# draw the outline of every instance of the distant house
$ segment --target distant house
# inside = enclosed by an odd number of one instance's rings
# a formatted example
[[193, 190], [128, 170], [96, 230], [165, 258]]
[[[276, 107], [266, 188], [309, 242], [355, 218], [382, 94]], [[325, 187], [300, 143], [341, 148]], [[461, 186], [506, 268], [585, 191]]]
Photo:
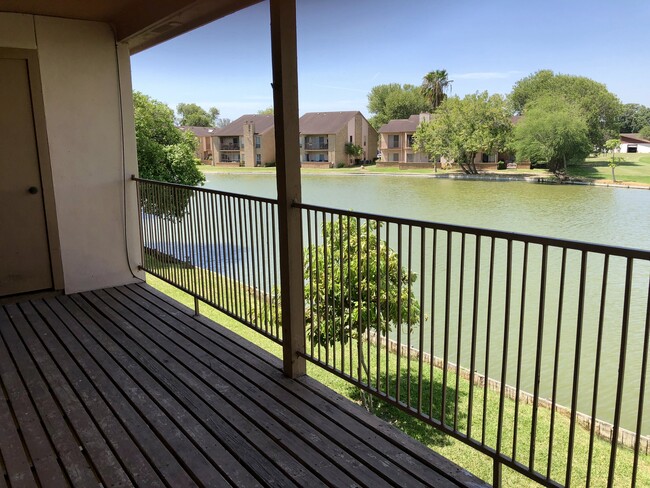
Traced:
[[359, 111], [346, 111], [344, 112], [314, 112], [305, 114], [299, 119], [300, 141], [300, 161], [302, 166], [309, 166], [318, 167], [335, 165], [348, 164], [349, 158], [345, 153], [345, 143], [353, 143], [362, 147], [363, 153], [360, 159], [366, 160], [374, 158], [377, 152], [378, 134]]
[[645, 139], [641, 137], [638, 133], [620, 133], [621, 145], [621, 153], [650, 153], [650, 140]]
[[426, 113], [411, 115], [408, 119], [394, 119], [385, 124], [379, 129], [380, 141], [381, 161], [385, 163], [429, 163], [429, 158], [427, 154], [420, 152], [414, 152], [412, 147], [413, 143], [413, 136], [421, 122], [430, 120], [430, 114]]
[[199, 144], [196, 151], [196, 155], [202, 164], [206, 164], [213, 165], [212, 136], [217, 129], [213, 127], [183, 126], [178, 127], [183, 131], [190, 131], [196, 136], [199, 141]]
[[231, 165], [252, 167], [265, 165], [275, 161], [274, 115], [247, 114], [240, 117], [225, 127], [215, 130], [212, 137], [212, 143], [215, 165]]

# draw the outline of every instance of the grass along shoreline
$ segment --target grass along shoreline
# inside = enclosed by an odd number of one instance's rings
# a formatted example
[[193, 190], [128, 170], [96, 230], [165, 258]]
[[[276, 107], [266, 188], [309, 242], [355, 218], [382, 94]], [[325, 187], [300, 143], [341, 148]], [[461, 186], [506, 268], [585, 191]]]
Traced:
[[[375, 414], [394, 425], [440, 454], [488, 482], [492, 480], [492, 460], [474, 449], [388, 404], [375, 400]], [[474, 385], [472, 390], [476, 408], [470, 427], [475, 438], [484, 435], [486, 445], [494, 445], [498, 425], [497, 421], [499, 396], [497, 392]], [[282, 347], [208, 305], [202, 304], [201, 314], [228, 328], [247, 340], [280, 357]], [[569, 419], [561, 415], [556, 415], [553, 436], [553, 461], [551, 473], [552, 478], [564, 481], [566, 466], [566, 455], [562, 456], [569, 437]], [[328, 372], [313, 363], [307, 362], [308, 374], [321, 383], [356, 402], [360, 402], [359, 390], [344, 379]], [[574, 456], [572, 463], [572, 484], [585, 485], [589, 443], [589, 431], [579, 427], [576, 431]], [[534, 455], [536, 470], [546, 474], [548, 455], [547, 448], [551, 434], [549, 429], [551, 410], [540, 408], [538, 414], [537, 448]], [[520, 403], [517, 415], [518, 423], [516, 447], [517, 459], [528, 459], [533, 411], [532, 405]], [[591, 483], [594, 487], [606, 485], [611, 444], [597, 437], [594, 442], [594, 448]], [[618, 446], [615, 486], [629, 486], [633, 461], [633, 450]], [[515, 416], [515, 402], [506, 398], [504, 414], [503, 452], [512, 452], [515, 433], [511, 427]], [[148, 274], [147, 283], [189, 307], [193, 307], [194, 299], [178, 289]], [[539, 485], [513, 470], [503, 467], [503, 486], [515, 488]], [[468, 379], [458, 377], [459, 389], [451, 394], [459, 399], [458, 412], [466, 412], [469, 399], [470, 385]], [[650, 486], [650, 456], [640, 453], [638, 471], [638, 486]], [[484, 397], [488, 399], [486, 404], [485, 432], [482, 432], [483, 420], [479, 400]], [[435, 389], [442, 383], [442, 371], [436, 368], [434, 384], [429, 386]], [[468, 428], [466, 415], [456, 418], [460, 431]], [[454, 409], [447, 408], [446, 421], [451, 425], [454, 421]], [[455, 384], [456, 378], [454, 372], [448, 372], [448, 387]], [[403, 363], [399, 374], [403, 377], [408, 374]], [[391, 373], [397, 375], [393, 359]], [[415, 385], [418, 381], [411, 381], [412, 389]], [[353, 371], [357, 365], [348, 365]]]
[[[594, 184], [598, 186], [618, 186], [628, 188], [641, 188], [650, 189], [650, 154], [638, 153], [624, 153], [616, 155], [624, 160], [615, 168], [616, 182], [612, 181], [608, 158], [607, 154], [601, 154], [588, 159], [582, 164], [568, 166], [568, 176], [580, 183]], [[440, 170], [436, 173], [430, 168], [401, 170], [396, 167], [378, 167], [374, 165], [362, 167], [330, 168], [326, 169], [302, 168], [300, 173], [311, 175], [334, 176], [358, 176], [381, 175], [417, 177], [461, 177], [465, 174], [458, 169], [448, 170]], [[207, 174], [275, 174], [275, 168], [271, 167], [254, 168], [250, 167], [224, 167], [205, 165], [200, 165], [198, 169]], [[554, 180], [555, 176], [547, 170], [543, 169], [519, 170], [511, 169], [485, 172], [480, 175], [523, 179], [532, 177]]]

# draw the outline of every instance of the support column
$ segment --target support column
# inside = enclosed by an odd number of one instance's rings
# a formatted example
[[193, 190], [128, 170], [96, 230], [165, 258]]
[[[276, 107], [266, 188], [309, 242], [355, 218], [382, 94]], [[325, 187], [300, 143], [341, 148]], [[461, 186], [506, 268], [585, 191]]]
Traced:
[[283, 367], [285, 375], [294, 378], [305, 374], [306, 368], [305, 359], [297, 354], [305, 350], [303, 270], [302, 247], [301, 210], [293, 207], [292, 203], [301, 201], [300, 163], [298, 103], [297, 51], [296, 38], [296, 9], [295, 0], [270, 0], [272, 56], [274, 116], [277, 166], [276, 171], [277, 190], [278, 194], [280, 269], [283, 347]]

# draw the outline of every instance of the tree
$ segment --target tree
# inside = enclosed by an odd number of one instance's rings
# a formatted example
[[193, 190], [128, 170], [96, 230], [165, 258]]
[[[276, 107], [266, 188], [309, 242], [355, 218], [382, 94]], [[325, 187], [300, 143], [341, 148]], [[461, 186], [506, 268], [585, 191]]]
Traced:
[[351, 165], [354, 159], [360, 159], [363, 154], [363, 147], [350, 142], [345, 144], [344, 148], [345, 154], [349, 156]]
[[615, 173], [615, 169], [619, 162], [621, 162], [622, 158], [616, 156], [616, 152], [620, 150], [621, 140], [619, 139], [610, 139], [606, 141], [604, 146], [607, 151], [611, 153], [611, 157], [607, 165], [611, 168], [612, 174], [612, 181], [616, 183]]
[[272, 106], [261, 110], [257, 110], [259, 111], [257, 113], [261, 115], [273, 115], [274, 113], [274, 109]]
[[576, 109], [580, 111], [588, 127], [588, 137], [594, 149], [602, 148], [605, 140], [619, 133], [619, 122], [622, 105], [615, 95], [608, 91], [605, 85], [585, 77], [560, 74], [555, 74], [550, 70], [541, 70], [515, 83], [509, 98], [515, 113], [523, 113], [528, 105], [541, 98], [548, 97], [562, 98], [575, 104]]
[[623, 133], [638, 133], [645, 126], [650, 126], [650, 108], [643, 105], [630, 103], [631, 104], [624, 104], [619, 118], [620, 131]]
[[179, 115], [179, 125], [186, 126], [213, 127], [219, 114], [219, 110], [215, 107], [212, 107], [207, 111], [198, 105], [193, 103], [179, 103], [176, 109]]
[[650, 140], [650, 125], [646, 125], [639, 130], [639, 134], [641, 138], [648, 140]]
[[414, 136], [414, 151], [427, 153], [431, 159], [441, 156], [458, 164], [467, 173], [474, 174], [478, 173], [474, 161], [478, 153], [492, 153], [506, 149], [512, 130], [511, 118], [504, 98], [500, 95], [489, 96], [487, 92], [468, 95], [463, 98], [453, 97], [445, 99], [432, 116], [430, 122], [424, 122], [420, 124]]
[[147, 179], [194, 186], [203, 182], [205, 178], [198, 168], [199, 161], [195, 155], [198, 140], [190, 131], [182, 132], [174, 126], [174, 115], [172, 110], [164, 104], [139, 92], [133, 92], [138, 165], [140, 177]]
[[231, 123], [231, 119], [227, 118], [218, 118], [216, 121], [215, 127], [220, 128], [221, 128], [225, 127]]
[[588, 136], [589, 128], [580, 111], [577, 107], [561, 98], [556, 98], [549, 95], [527, 105], [524, 115], [514, 129], [513, 147], [516, 152], [518, 159], [534, 162], [546, 162], [550, 170], [557, 173], [566, 169], [567, 161], [575, 162], [582, 161], [592, 152], [593, 148]]
[[328, 347], [337, 343], [346, 344], [351, 340], [355, 340], [359, 357], [358, 372], [360, 379], [363, 373], [371, 377], [364, 355], [363, 341], [370, 339], [371, 332], [387, 336], [395, 326], [400, 331], [403, 325], [410, 330], [420, 323], [420, 306], [409, 284], [415, 283], [418, 275], [399, 265], [398, 255], [379, 236], [380, 232], [375, 221], [361, 222], [355, 218], [341, 218], [337, 221], [324, 223], [322, 227], [323, 244], [311, 246], [304, 251], [305, 302], [305, 317], [307, 333], [313, 344]]
[[436, 70], [426, 74], [423, 78], [423, 81], [421, 87], [422, 93], [429, 103], [431, 111], [435, 111], [447, 96], [447, 91], [453, 81], [448, 79], [448, 75], [446, 70]]
[[368, 95], [368, 109], [370, 113], [374, 114], [369, 121], [374, 128], [377, 129], [392, 119], [404, 119], [408, 118], [412, 115], [427, 111], [429, 109], [429, 105], [420, 88], [409, 84], [402, 85], [395, 83], [374, 86]]

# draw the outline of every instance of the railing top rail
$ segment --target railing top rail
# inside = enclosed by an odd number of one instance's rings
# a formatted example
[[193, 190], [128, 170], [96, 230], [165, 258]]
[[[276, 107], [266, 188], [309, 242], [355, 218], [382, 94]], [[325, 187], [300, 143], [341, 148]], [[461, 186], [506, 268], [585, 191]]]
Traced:
[[277, 204], [277, 199], [256, 196], [237, 193], [205, 188], [159, 181], [140, 178], [133, 175], [131, 178], [134, 181], [147, 183], [170, 187], [183, 189], [212, 194], [216, 194], [231, 197], [241, 198], [265, 203]]
[[646, 250], [599, 244], [580, 241], [562, 239], [526, 234], [450, 224], [388, 216], [350, 210], [346, 210], [303, 203], [294, 203], [294, 207], [307, 210], [330, 213], [336, 213], [341, 215], [396, 224], [418, 226], [423, 228], [463, 233], [496, 238], [512, 241], [520, 241], [554, 247], [564, 248], [590, 252], [601, 253], [623, 257], [650, 261], [650, 250]]

